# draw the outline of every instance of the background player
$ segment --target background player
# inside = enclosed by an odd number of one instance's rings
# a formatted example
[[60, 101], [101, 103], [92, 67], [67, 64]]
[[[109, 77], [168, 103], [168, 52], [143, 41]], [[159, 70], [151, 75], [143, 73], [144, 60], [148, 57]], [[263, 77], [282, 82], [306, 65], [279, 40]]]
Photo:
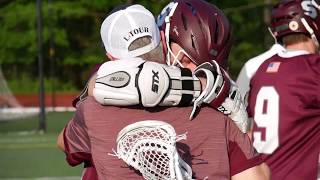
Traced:
[[241, 69], [241, 70], [237, 78], [236, 82], [239, 88], [240, 93], [243, 98], [244, 103], [247, 103], [248, 99], [248, 95], [250, 88], [250, 80], [254, 75], [256, 72], [256, 71], [263, 62], [268, 59], [280, 52], [285, 50], [283, 46], [277, 43], [275, 43], [269, 50], [255, 57], [248, 60]]
[[317, 168], [320, 145], [319, 141], [320, 137], [320, 111], [319, 80], [320, 58], [318, 53], [319, 49], [320, 31], [319, 5], [315, 1], [305, 0], [283, 0], [272, 9], [272, 16], [271, 29], [278, 42], [283, 45], [285, 49], [278, 48], [274, 56], [258, 58], [259, 63], [252, 61], [248, 63], [246, 68], [253, 72], [250, 82], [249, 101], [248, 111], [250, 116], [254, 118], [255, 125], [253, 131], [254, 145], [258, 152], [262, 153], [264, 161], [270, 166], [273, 180], [284, 179], [296, 180], [294, 179], [316, 179], [317, 175]]

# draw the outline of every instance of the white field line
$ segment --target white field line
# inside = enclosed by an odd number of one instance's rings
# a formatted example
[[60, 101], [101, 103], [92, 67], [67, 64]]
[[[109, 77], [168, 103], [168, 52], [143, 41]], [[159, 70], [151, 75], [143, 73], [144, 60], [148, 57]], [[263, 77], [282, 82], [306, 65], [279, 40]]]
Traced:
[[[40, 108], [38, 107], [22, 107], [18, 108], [0, 108], [0, 121], [4, 121], [17, 120], [25, 119], [29, 117], [33, 117], [38, 115], [40, 112]], [[72, 107], [46, 107], [45, 110], [47, 112], [74, 112], [76, 108]]]

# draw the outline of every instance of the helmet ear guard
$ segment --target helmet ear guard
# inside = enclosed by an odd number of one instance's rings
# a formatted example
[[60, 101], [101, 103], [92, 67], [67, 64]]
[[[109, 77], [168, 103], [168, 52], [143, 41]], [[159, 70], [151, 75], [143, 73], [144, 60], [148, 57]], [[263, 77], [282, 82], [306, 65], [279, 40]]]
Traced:
[[270, 27], [268, 27], [268, 30], [272, 37], [273, 37], [274, 41], [274, 43], [278, 43], [277, 40], [276, 36], [275, 35]]

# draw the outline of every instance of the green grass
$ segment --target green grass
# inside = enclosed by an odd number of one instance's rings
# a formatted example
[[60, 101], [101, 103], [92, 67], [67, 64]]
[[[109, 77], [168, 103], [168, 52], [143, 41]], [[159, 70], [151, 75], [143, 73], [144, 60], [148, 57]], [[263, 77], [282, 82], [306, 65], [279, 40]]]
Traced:
[[[0, 135], [14, 132], [29, 131], [34, 131], [38, 129], [39, 123], [39, 118], [37, 117], [33, 117], [33, 118], [17, 120], [15, 121], [9, 121], [1, 122], [0, 120]], [[46, 115], [47, 133], [59, 133], [72, 116], [74, 112], [60, 112], [58, 113], [47, 113]]]
[[37, 177], [62, 177], [66, 177], [81, 176], [82, 166], [76, 167], [70, 167], [66, 162], [64, 153], [59, 150], [56, 146], [56, 139], [58, 134], [67, 122], [72, 116], [73, 113], [49, 113], [46, 118], [47, 126], [47, 133], [38, 133], [37, 129], [38, 127], [38, 118], [34, 118], [8, 122], [0, 122], [0, 179], [7, 178], [19, 178], [24, 179], [29, 178], [34, 179]]

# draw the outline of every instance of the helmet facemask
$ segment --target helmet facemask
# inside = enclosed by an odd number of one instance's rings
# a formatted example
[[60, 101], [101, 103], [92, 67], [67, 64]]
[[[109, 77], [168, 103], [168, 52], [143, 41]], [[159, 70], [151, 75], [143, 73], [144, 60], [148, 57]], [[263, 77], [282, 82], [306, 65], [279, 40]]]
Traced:
[[[163, 11], [158, 18], [158, 26], [162, 26], [164, 22], [165, 24], [165, 33], [164, 31], [165, 39], [165, 43], [167, 48], [166, 61], [167, 65], [172, 66], [177, 66], [184, 67], [182, 63], [181, 64], [181, 59], [185, 56], [195, 63], [195, 62], [187, 52], [181, 47], [180, 46], [181, 49], [176, 53], [173, 52], [171, 48], [171, 44], [170, 33], [171, 22], [170, 21], [178, 5], [178, 2], [170, 2], [163, 10]], [[183, 56], [180, 55], [182, 52]]]

